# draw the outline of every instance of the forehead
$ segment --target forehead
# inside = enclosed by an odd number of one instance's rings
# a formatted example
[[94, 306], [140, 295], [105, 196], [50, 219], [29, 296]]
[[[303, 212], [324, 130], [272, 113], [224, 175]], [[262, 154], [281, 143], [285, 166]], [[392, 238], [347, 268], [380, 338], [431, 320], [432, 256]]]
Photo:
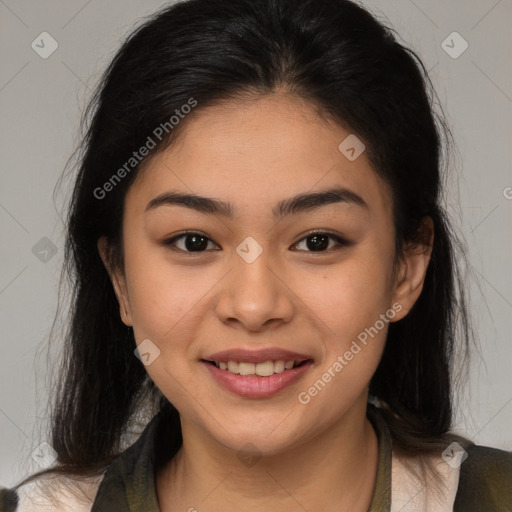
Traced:
[[351, 131], [321, 116], [315, 107], [302, 99], [282, 94], [273, 94], [258, 99], [225, 101], [217, 105], [201, 109], [200, 101], [193, 115], [186, 119], [178, 138], [169, 147], [152, 157], [129, 191], [127, 201], [140, 203], [139, 208], [167, 189], [224, 199], [238, 207], [265, 208], [293, 195], [321, 190], [340, 185], [363, 197], [373, 210], [382, 212], [389, 209], [391, 195], [388, 186], [375, 173], [364, 151], [354, 160], [349, 159], [339, 148], [345, 149], [347, 139], [353, 145], [358, 143]]

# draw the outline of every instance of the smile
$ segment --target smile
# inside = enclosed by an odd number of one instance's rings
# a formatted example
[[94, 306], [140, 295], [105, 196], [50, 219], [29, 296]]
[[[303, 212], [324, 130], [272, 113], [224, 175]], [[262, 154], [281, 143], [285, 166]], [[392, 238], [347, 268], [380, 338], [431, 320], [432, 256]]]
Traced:
[[271, 397], [298, 381], [313, 365], [313, 359], [298, 361], [271, 360], [259, 363], [252, 363], [232, 361], [222, 361], [216, 362], [203, 360], [202, 362], [217, 385], [226, 390], [241, 397], [254, 399]]

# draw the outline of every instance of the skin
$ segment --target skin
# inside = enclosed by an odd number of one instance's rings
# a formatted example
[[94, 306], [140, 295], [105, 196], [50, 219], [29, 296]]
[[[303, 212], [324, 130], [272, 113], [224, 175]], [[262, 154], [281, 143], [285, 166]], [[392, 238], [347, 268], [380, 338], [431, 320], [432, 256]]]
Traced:
[[[426, 245], [409, 249], [395, 269], [391, 190], [374, 172], [365, 154], [350, 162], [337, 147], [351, 132], [319, 116], [312, 105], [280, 91], [253, 101], [229, 101], [195, 112], [173, 146], [154, 156], [126, 194], [123, 222], [125, 269], [116, 269], [108, 264], [106, 239], [97, 244], [113, 283], [124, 324], [133, 327], [137, 344], [148, 338], [162, 351], [146, 371], [180, 413], [184, 444], [178, 453], [155, 478], [161, 510], [232, 511], [236, 510], [339, 511], [366, 511], [371, 503], [378, 457], [378, 441], [366, 414], [369, 382], [378, 365], [385, 342], [388, 324], [307, 404], [301, 404], [296, 396], [317, 381], [366, 327], [374, 326], [380, 315], [398, 302], [402, 309], [390, 322], [404, 317], [420, 295], [430, 255], [434, 231], [429, 223]], [[314, 364], [299, 381], [270, 398], [252, 399], [232, 394], [215, 382], [200, 359], [221, 349], [278, 347], [312, 355]], [[340, 202], [275, 220], [271, 208], [279, 201], [301, 193], [309, 193], [340, 185], [362, 196], [368, 208]], [[145, 212], [148, 202], [167, 190], [198, 194], [232, 203], [236, 216], [232, 219], [201, 213], [183, 206], [167, 205]], [[212, 241], [204, 252], [186, 253], [183, 238], [174, 247], [162, 243], [186, 230], [200, 233]], [[331, 232], [352, 243], [341, 247], [333, 238], [324, 252], [311, 251], [304, 237], [312, 230]], [[236, 253], [236, 247], [250, 235], [264, 250], [250, 265]], [[256, 462], [250, 466], [239, 457], [243, 446], [252, 442]]]

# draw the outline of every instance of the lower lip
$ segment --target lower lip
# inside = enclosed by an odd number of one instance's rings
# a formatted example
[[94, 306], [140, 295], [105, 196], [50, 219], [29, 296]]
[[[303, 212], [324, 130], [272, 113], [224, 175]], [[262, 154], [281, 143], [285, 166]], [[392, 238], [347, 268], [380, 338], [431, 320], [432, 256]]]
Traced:
[[277, 393], [298, 380], [309, 368], [313, 364], [313, 360], [308, 360], [300, 366], [295, 368], [271, 375], [267, 377], [253, 376], [244, 376], [232, 373], [226, 370], [222, 370], [214, 365], [203, 361], [217, 382], [233, 393], [248, 398], [263, 398], [271, 396]]

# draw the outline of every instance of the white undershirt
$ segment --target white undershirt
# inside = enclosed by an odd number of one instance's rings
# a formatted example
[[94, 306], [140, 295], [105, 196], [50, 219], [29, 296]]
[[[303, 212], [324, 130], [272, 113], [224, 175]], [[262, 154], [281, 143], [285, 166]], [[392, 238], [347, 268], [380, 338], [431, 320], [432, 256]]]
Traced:
[[[459, 482], [460, 466], [452, 467], [440, 457], [430, 458], [440, 474], [444, 488], [439, 489], [433, 477], [426, 483], [419, 479], [407, 468], [399, 457], [393, 454], [392, 458], [391, 503], [391, 512], [452, 512]], [[418, 474], [421, 475], [418, 463], [414, 460], [412, 464], [418, 469]]]

